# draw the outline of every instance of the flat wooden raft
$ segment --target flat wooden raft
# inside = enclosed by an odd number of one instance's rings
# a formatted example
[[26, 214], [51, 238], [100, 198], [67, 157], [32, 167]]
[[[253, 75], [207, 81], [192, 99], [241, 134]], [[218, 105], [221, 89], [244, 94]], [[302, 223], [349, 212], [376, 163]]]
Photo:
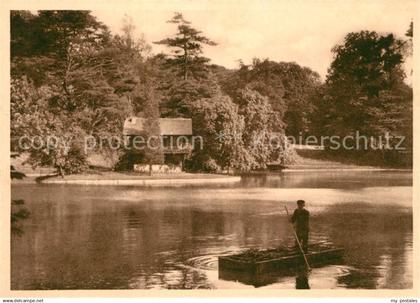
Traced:
[[[304, 266], [304, 260], [302, 255], [299, 251], [288, 249], [284, 250], [272, 249], [271, 250], [249, 251], [239, 254], [224, 256], [219, 256], [219, 270], [239, 271], [259, 274], [270, 272], [281, 269], [289, 269], [297, 267]], [[314, 265], [322, 263], [327, 263], [342, 258], [344, 254], [344, 248], [339, 248], [330, 247], [328, 248], [320, 248], [310, 249], [306, 256], [310, 265]]]

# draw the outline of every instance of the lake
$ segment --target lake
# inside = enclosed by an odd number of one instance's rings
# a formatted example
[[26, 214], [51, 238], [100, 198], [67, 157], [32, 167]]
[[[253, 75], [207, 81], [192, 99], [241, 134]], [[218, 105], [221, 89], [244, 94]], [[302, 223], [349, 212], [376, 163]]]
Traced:
[[412, 172], [396, 171], [345, 171], [341, 172], [289, 172], [242, 177], [242, 182], [233, 185], [155, 188], [142, 188], [138, 187], [17, 184], [12, 185], [12, 199], [25, 199], [25, 205], [32, 215], [22, 223], [24, 234], [20, 236], [12, 235], [11, 248], [11, 289], [16, 290], [53, 289], [142, 289], [249, 288], [258, 287], [291, 289], [296, 287], [299, 276], [294, 271], [266, 275], [258, 282], [232, 277], [219, 277], [217, 257], [251, 248], [272, 248], [284, 245], [293, 245], [293, 235], [284, 210], [284, 204], [292, 211], [297, 199], [304, 199], [311, 214], [310, 243], [329, 243], [346, 248], [343, 261], [313, 269], [308, 278], [309, 286], [314, 289], [337, 288], [362, 288], [366, 289], [411, 288], [413, 276]]

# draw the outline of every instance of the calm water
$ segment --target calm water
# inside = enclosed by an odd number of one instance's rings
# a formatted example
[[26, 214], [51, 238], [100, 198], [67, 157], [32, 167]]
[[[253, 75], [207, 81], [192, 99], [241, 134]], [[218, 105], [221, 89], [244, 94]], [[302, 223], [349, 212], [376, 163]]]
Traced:
[[296, 199], [305, 199], [311, 215], [311, 242], [326, 242], [345, 247], [346, 253], [343, 262], [313, 269], [309, 277], [310, 288], [412, 288], [412, 174], [405, 172], [344, 172], [338, 173], [310, 172], [243, 177], [241, 184], [226, 186], [156, 188], [18, 184], [12, 186], [13, 199], [23, 199], [32, 216], [23, 223], [24, 236], [12, 236], [11, 255], [11, 289], [97, 289], [156, 288], [250, 288], [258, 286], [272, 288], [295, 288], [297, 273], [292, 272], [267, 275], [257, 282], [244, 277], [226, 274], [219, 277], [217, 256], [237, 252], [250, 247], [269, 248], [294, 243], [283, 205], [294, 208]]

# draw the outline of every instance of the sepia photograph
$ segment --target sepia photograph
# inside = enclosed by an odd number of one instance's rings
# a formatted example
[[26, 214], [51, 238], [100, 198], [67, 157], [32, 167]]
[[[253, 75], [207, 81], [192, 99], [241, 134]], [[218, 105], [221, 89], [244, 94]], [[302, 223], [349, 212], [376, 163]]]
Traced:
[[8, 240], [10, 254], [7, 290], [16, 291], [83, 290], [176, 290], [208, 290], [210, 295], [215, 290], [296, 290], [307, 295], [316, 290], [414, 290], [419, 258], [415, 255], [413, 175], [414, 146], [413, 93], [414, 78], [413, 37], [418, 1], [241, 1], [137, 1], [79, 7], [26, 6], [23, 2], [7, 10], [9, 31], [4, 47], [10, 50], [7, 91], [10, 95], [5, 120], [10, 119], [9, 138], [3, 138], [11, 155], [6, 157], [9, 182], [0, 184], [10, 192]]

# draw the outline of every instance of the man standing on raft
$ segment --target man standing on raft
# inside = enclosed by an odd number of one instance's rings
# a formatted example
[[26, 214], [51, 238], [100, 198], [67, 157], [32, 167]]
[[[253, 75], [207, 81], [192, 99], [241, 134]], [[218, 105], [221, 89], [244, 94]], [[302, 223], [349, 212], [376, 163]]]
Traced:
[[[303, 200], [298, 200], [297, 203], [298, 208], [296, 208], [290, 221], [294, 224], [296, 233], [303, 250], [306, 254], [308, 251], [309, 226], [309, 211], [304, 208], [305, 206], [305, 201]], [[296, 246], [298, 246], [298, 243], [296, 243]]]

